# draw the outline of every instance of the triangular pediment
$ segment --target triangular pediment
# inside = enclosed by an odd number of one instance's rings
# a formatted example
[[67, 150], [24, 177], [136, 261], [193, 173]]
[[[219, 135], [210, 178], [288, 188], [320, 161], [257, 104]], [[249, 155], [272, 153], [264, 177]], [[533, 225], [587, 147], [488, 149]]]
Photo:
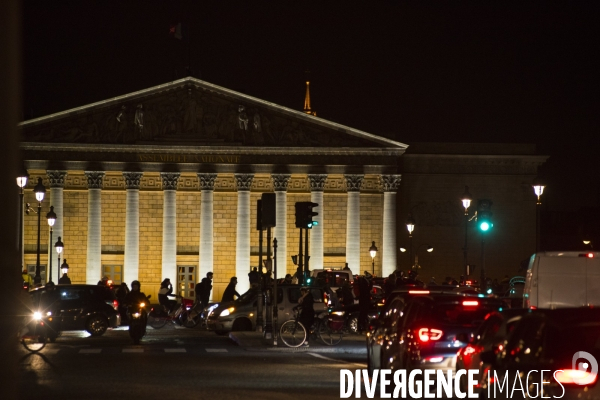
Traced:
[[112, 144], [149, 144], [242, 146], [287, 147], [372, 147], [404, 149], [407, 145], [351, 128], [202, 81], [189, 77], [177, 81], [21, 123], [22, 142], [53, 143]]

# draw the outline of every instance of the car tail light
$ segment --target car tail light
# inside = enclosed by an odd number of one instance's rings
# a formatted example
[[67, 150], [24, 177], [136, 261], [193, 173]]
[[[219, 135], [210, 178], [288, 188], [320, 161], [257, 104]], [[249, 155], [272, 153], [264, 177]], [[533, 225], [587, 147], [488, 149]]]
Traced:
[[442, 337], [443, 333], [444, 332], [438, 329], [422, 328], [418, 330], [418, 336], [421, 342], [437, 341], [438, 340]]
[[587, 385], [595, 383], [597, 379], [597, 375], [593, 373], [587, 371], [576, 369], [565, 369], [563, 370], [557, 370], [554, 376], [557, 382], [564, 384], [568, 384]]
[[428, 290], [409, 290], [409, 294], [430, 294], [430, 291]]
[[115, 311], [118, 311], [118, 304], [119, 306], [118, 300], [113, 300], [111, 303], [107, 302], [107, 303], [113, 307]]
[[466, 300], [462, 302], [462, 305], [466, 307], [477, 307], [479, 304], [480, 303], [476, 300]]
[[532, 310], [536, 310], [538, 308], [535, 306], [530, 306], [531, 311]]

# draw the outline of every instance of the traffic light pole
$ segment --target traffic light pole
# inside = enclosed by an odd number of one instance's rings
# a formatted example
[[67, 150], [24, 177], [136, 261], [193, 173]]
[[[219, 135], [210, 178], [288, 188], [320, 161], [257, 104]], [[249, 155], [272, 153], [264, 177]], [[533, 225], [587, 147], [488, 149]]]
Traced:
[[304, 229], [300, 228], [299, 243], [298, 264], [299, 270], [300, 268], [301, 273], [299, 277], [299, 282], [298, 282], [301, 286], [305, 281], [305, 274], [303, 261], [303, 257], [302, 238], [303, 230]]
[[[272, 318], [272, 307], [268, 307], [267, 310], [266, 315], [265, 334], [265, 338], [270, 339], [272, 338], [273, 331]], [[267, 229], [267, 265], [272, 267], [271, 260], [271, 253], [270, 249], [271, 241], [271, 229], [269, 226]], [[269, 305], [273, 306], [274, 302], [276, 306], [276, 294], [272, 293], [270, 294], [272, 295], [267, 297], [267, 301]], [[268, 284], [266, 285], [265, 290], [269, 290]], [[267, 278], [270, 276], [269, 271], [267, 271]]]
[[483, 289], [484, 293], [487, 289], [487, 287], [485, 279], [486, 279], [485, 274], [485, 234], [486, 233], [482, 232], [482, 241], [481, 250], [482, 248], [481, 260], [482, 264], [481, 269], [481, 278], [480, 289]]
[[261, 333], [263, 330], [264, 319], [263, 318], [263, 303], [264, 299], [263, 284], [263, 275], [262, 271], [263, 267], [263, 262], [262, 260], [263, 256], [262, 252], [263, 246], [263, 233], [262, 229], [259, 229], [259, 258], [258, 262], [259, 266], [259, 280], [258, 295], [257, 308], [256, 331]]
[[309, 229], [305, 229], [305, 263], [304, 261], [305, 269], [305, 282], [306, 282], [310, 275], [309, 266], [309, 244], [308, 235]]
[[278, 312], [277, 305], [278, 299], [277, 276], [277, 241], [276, 237], [273, 241], [274, 256], [273, 265], [273, 302], [272, 307], [269, 312], [270, 314], [272, 310], [272, 321], [273, 341], [274, 346], [277, 346], [277, 324]]

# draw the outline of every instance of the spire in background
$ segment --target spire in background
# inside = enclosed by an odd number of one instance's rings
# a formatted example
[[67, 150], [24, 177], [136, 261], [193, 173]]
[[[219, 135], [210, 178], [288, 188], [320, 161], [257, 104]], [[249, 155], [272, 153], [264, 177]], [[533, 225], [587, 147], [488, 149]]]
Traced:
[[310, 85], [309, 75], [310, 71], [306, 70], [306, 89], [304, 105], [304, 113], [315, 116], [317, 115], [316, 112], [311, 109], [310, 94], [310, 89], [309, 85]]

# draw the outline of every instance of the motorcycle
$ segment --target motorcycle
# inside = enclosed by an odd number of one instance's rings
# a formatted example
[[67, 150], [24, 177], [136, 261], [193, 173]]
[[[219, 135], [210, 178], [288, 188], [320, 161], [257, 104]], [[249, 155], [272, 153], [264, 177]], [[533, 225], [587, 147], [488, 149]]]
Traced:
[[[141, 339], [146, 333], [147, 315], [145, 302], [141, 302], [137, 304], [133, 304], [128, 306], [129, 329], [129, 334], [132, 339], [134, 344], [137, 345], [139, 344]], [[149, 301], [149, 295], [148, 298]]]

